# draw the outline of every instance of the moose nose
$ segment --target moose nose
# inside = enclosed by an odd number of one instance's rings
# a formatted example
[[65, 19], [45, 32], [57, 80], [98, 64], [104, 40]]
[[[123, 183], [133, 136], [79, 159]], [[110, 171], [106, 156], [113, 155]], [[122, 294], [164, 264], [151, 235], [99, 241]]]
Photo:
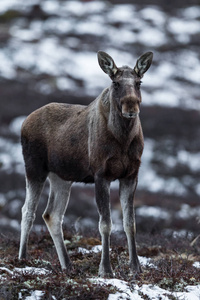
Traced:
[[134, 118], [138, 116], [139, 114], [139, 112], [129, 112], [127, 113], [123, 113], [123, 117], [131, 119], [132, 118]]
[[129, 114], [129, 118], [133, 118], [137, 116], [139, 113], [137, 112], [130, 112]]
[[129, 118], [134, 118], [138, 116], [140, 112], [140, 110], [138, 109], [134, 111], [131, 111], [127, 114], [129, 114]]

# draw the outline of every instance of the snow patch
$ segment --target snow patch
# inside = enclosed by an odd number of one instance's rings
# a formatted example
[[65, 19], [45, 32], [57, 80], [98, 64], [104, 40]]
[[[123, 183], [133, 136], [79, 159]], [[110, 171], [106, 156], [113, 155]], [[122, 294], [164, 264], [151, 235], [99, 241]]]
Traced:
[[25, 274], [30, 275], [49, 275], [51, 272], [43, 268], [30, 267], [20, 268], [15, 268], [12, 270], [7, 269], [9, 268], [4, 267], [0, 267], [0, 271], [1, 270], [13, 276], [20, 276], [22, 274], [27, 275]]
[[51, 272], [43, 268], [30, 267], [26, 267], [24, 268], [14, 268], [13, 273], [14, 274], [20, 274], [35, 275], [47, 275], [51, 273]]
[[26, 116], [20, 116], [18, 117], [13, 119], [10, 124], [9, 127], [10, 131], [15, 134], [19, 136], [21, 132], [21, 128], [23, 123], [26, 118]]
[[164, 209], [163, 209], [159, 207], [146, 206], [142, 206], [142, 207], [137, 208], [137, 214], [138, 216], [147, 217], [152, 217], [157, 219], [168, 220], [172, 217], [171, 216], [169, 212]]
[[136, 17], [136, 13], [134, 5], [125, 4], [123, 5], [114, 5], [111, 11], [107, 14], [108, 20], [112, 20], [112, 22], [122, 22], [122, 20], [126, 22], [129, 22], [129, 20], [133, 21]]
[[[44, 291], [36, 290], [35, 291], [31, 291], [31, 295], [30, 296], [26, 296], [26, 298], [23, 297], [21, 292], [19, 292], [18, 297], [18, 299], [33, 300], [40, 300], [44, 299], [43, 297], [46, 293]], [[51, 296], [53, 300], [54, 298], [55, 300], [57, 299], [53, 296]]]
[[141, 17], [145, 19], [145, 20], [149, 20], [154, 24], [158, 26], [164, 26], [167, 18], [165, 13], [161, 11], [158, 7], [148, 6], [150, 7], [146, 7], [140, 11]]
[[23, 160], [22, 156], [22, 152], [20, 143], [14, 143], [4, 138], [0, 138], [0, 159], [1, 165], [2, 163], [1, 169], [6, 171], [9, 172], [13, 172], [14, 170], [17, 172], [24, 174]]
[[194, 265], [193, 266], [197, 268], [200, 268], [200, 262], [196, 262], [192, 264]]
[[141, 300], [145, 298], [140, 294], [146, 295], [149, 299], [159, 300], [158, 299], [166, 300], [170, 300], [172, 296], [179, 299], [191, 300], [191, 299], [195, 300], [199, 300], [200, 294], [200, 285], [196, 286], [188, 286], [186, 287], [184, 292], [170, 292], [159, 287], [155, 285], [151, 285], [143, 284], [140, 288], [138, 285], [134, 285], [130, 286], [127, 282], [121, 280], [115, 279], [108, 279], [94, 278], [90, 281], [103, 284], [112, 285], [119, 289], [120, 291], [114, 294], [110, 294], [108, 298], [108, 300], [128, 299], [131, 300]]
[[[89, 250], [81, 247], [78, 248], [78, 252], [83, 254], [96, 253], [101, 252], [102, 250], [102, 245], [97, 245], [93, 247], [91, 248], [93, 249]], [[111, 252], [111, 247], [110, 250]]]
[[6, 200], [7, 200], [4, 194], [0, 193], [0, 207], [2, 207], [6, 204]]
[[178, 217], [185, 220], [186, 219], [198, 217], [200, 216], [200, 207], [195, 207], [193, 208], [191, 207], [187, 204], [182, 204], [181, 209], [176, 213], [177, 217]]

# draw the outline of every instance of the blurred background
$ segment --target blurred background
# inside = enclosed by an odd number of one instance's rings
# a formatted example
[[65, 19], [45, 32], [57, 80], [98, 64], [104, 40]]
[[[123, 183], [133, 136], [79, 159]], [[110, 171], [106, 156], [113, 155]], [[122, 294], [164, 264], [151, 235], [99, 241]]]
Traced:
[[[107, 1], [17, 0], [0, 0], [0, 232], [4, 234], [11, 232], [19, 235], [21, 211], [25, 196], [24, 169], [20, 143], [20, 127], [26, 116], [36, 109], [50, 102], [60, 102], [88, 104], [106, 87], [110, 85], [110, 80], [99, 67], [96, 54], [98, 50], [107, 51], [114, 59], [117, 66], [128, 65], [134, 67], [137, 58], [146, 51], [154, 51], [153, 65], [143, 78], [142, 89], [143, 102], [141, 109], [141, 118], [145, 140], [145, 146], [136, 197], [137, 232], [152, 234], [160, 233], [166, 236], [181, 236], [192, 239], [198, 235], [200, 227], [198, 220], [200, 213], [200, 63], [200, 7], [199, 0], [176, 1], [162, 0]], [[98, 218], [94, 197], [94, 187], [77, 184], [73, 187], [70, 203], [64, 221], [65, 225], [79, 233], [92, 228], [97, 229]], [[112, 184], [113, 231], [118, 234], [122, 231], [121, 212], [118, 197], [118, 182]], [[41, 215], [46, 205], [48, 194], [48, 184], [47, 182], [40, 203], [34, 229], [39, 232], [44, 225]]]

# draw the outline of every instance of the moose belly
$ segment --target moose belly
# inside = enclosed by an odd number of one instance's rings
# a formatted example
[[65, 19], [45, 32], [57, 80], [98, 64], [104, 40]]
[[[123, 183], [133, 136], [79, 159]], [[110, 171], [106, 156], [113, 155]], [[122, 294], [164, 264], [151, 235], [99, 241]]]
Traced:
[[58, 157], [60, 156], [55, 156], [53, 160], [51, 156], [51, 161], [49, 164], [49, 171], [54, 173], [64, 180], [69, 181], [75, 182], [92, 183], [94, 182], [94, 178], [93, 175], [89, 169], [89, 164], [80, 158], [78, 159], [69, 158], [69, 159]]

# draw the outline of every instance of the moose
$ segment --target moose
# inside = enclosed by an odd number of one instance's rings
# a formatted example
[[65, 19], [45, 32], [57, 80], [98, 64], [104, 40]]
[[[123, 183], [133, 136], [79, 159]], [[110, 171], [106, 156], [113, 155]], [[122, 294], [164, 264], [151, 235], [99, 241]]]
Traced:
[[70, 272], [72, 265], [64, 243], [62, 227], [63, 219], [69, 200], [72, 182], [95, 183], [95, 194], [99, 218], [99, 230], [102, 242], [102, 250], [99, 268], [99, 277], [112, 277], [113, 273], [110, 262], [109, 252], [110, 248], [110, 237], [112, 225], [110, 207], [110, 185], [112, 181], [119, 180], [119, 196], [122, 208], [123, 218], [123, 225], [127, 238], [129, 254], [130, 273], [135, 274], [142, 272], [136, 251], [135, 232], [134, 197], [138, 180], [138, 175], [144, 144], [143, 134], [139, 116], [140, 111], [141, 97], [140, 87], [141, 79], [152, 63], [153, 53], [147, 52], [138, 58], [133, 69], [127, 66], [117, 67], [112, 57], [105, 52], [98, 51], [98, 61], [101, 68], [112, 80], [110, 87], [104, 89], [100, 95], [92, 102], [88, 106], [56, 103], [51, 103], [44, 106], [31, 113], [23, 123], [21, 131], [21, 141], [26, 173], [26, 198], [22, 210], [21, 233], [19, 255], [19, 259], [26, 259], [28, 239], [33, 223], [40, 196], [45, 182], [48, 177], [50, 184], [50, 191], [47, 206], [42, 216], [47, 226], [56, 248], [62, 271]]

